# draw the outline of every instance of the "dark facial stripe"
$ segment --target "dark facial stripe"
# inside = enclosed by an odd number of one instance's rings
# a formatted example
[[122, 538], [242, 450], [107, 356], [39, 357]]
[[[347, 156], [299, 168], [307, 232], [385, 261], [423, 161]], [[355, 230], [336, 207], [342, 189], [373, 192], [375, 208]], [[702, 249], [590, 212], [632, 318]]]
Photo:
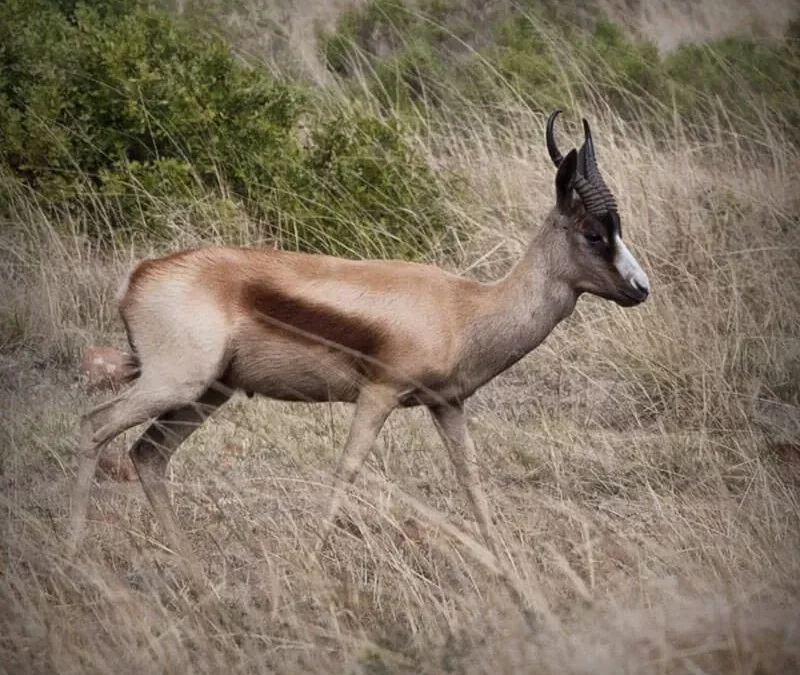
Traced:
[[607, 217], [601, 218], [597, 218], [588, 214], [582, 219], [579, 229], [587, 238], [589, 245], [595, 254], [601, 257], [608, 262], [612, 263], [616, 256], [617, 229], [611, 219]]
[[622, 237], [621, 224], [619, 216], [616, 211], [608, 211], [603, 218], [604, 223], [608, 229], [609, 235], [612, 239], [617, 234], [621, 239]]

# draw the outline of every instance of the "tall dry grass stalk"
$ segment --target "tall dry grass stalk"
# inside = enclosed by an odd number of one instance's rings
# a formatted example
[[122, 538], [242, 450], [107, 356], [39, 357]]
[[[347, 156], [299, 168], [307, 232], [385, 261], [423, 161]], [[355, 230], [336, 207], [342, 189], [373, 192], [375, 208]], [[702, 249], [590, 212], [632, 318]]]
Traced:
[[[584, 111], [596, 130], [599, 160], [621, 205], [624, 234], [650, 275], [654, 293], [644, 306], [628, 312], [590, 298], [533, 355], [483, 389], [472, 402], [472, 425], [503, 546], [528, 596], [547, 618], [539, 634], [532, 635], [483, 560], [484, 552], [436, 434], [420, 410], [397, 413], [384, 431], [379, 449], [347, 508], [353, 527], [338, 533], [327, 556], [315, 559], [312, 548], [328, 498], [331, 466], [348, 428], [349, 408], [235, 400], [182, 447], [170, 469], [175, 506], [213, 585], [215, 592], [201, 599], [187, 586], [137, 486], [102, 482], [94, 492], [89, 538], [77, 560], [65, 558], [64, 546], [78, 416], [90, 403], [75, 382], [75, 358], [85, 343], [123, 341], [112, 300], [124, 268], [147, 247], [98, 251], [67, 224], [51, 222], [32, 198], [20, 200], [0, 239], [1, 436], [0, 670], [11, 673], [273, 672], [436, 673], [786, 673], [800, 670], [800, 508], [800, 400], [800, 154], [767, 126], [756, 143], [721, 125], [716, 141], [696, 141], [676, 123], [664, 144], [601, 109]], [[471, 224], [476, 235], [461, 243], [461, 272], [490, 279], [505, 272], [553, 202], [553, 172], [542, 146], [543, 119], [525, 110], [509, 111], [502, 129], [475, 109], [470, 126], [431, 128], [415, 139], [442, 173], [454, 169], [466, 178], [466, 195], [451, 205], [454, 222]], [[175, 246], [192, 240], [177, 229]]]

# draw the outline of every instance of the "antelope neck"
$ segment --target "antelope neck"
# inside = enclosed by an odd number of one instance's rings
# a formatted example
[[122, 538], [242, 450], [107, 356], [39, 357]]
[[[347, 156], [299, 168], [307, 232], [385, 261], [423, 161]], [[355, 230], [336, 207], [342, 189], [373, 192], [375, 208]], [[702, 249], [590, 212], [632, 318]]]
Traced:
[[463, 372], [471, 381], [467, 389], [480, 386], [518, 361], [542, 342], [559, 322], [572, 313], [578, 296], [558, 275], [545, 227], [533, 240], [522, 259], [505, 278], [485, 286], [486, 296], [482, 305], [483, 311], [471, 320], [462, 364]]

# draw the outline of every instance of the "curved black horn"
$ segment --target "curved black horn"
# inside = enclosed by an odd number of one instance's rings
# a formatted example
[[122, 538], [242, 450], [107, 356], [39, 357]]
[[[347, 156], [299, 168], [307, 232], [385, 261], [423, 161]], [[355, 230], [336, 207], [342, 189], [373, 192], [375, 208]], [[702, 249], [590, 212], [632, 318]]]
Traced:
[[595, 216], [601, 219], [609, 210], [606, 195], [599, 189], [597, 185], [588, 180], [583, 176], [579, 174], [575, 176], [574, 187], [584, 205], [586, 211]]
[[588, 121], [584, 118], [582, 118], [583, 127], [585, 136], [584, 145], [586, 148], [586, 152], [587, 160], [589, 160], [589, 166], [597, 167], [596, 159], [590, 127]]
[[551, 113], [547, 121], [546, 128], [546, 143], [548, 152], [551, 159], [556, 167], [559, 167], [563, 160], [563, 156], [558, 149], [554, 137], [553, 130], [556, 117], [562, 112], [559, 108]]
[[583, 125], [585, 137], [584, 143], [579, 152], [578, 163], [578, 172], [586, 178], [587, 184], [584, 188], [592, 194], [587, 197], [593, 209], [587, 203], [582, 194], [582, 199], [589, 210], [599, 215], [599, 212], [618, 211], [616, 200], [601, 175], [597, 163], [589, 122], [584, 117]]

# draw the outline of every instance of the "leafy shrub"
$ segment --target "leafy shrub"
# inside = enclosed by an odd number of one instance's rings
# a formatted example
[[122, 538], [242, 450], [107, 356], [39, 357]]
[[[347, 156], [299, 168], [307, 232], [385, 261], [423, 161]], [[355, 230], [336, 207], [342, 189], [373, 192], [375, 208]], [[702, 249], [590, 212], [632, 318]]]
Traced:
[[675, 93], [680, 110], [687, 115], [707, 114], [710, 110], [720, 107], [727, 114], [746, 122], [756, 122], [764, 115], [777, 117], [796, 138], [796, 131], [800, 126], [800, 110], [797, 104], [800, 99], [800, 44], [790, 39], [784, 44], [769, 44], [742, 37], [729, 37], [702, 44], [685, 45], [664, 60], [665, 73]]
[[[463, 100], [490, 105], [500, 103], [511, 94], [539, 109], [548, 109], [563, 102], [570, 88], [579, 82], [576, 72], [568, 73], [582, 49], [593, 52], [592, 59], [613, 57], [612, 50], [631, 52], [631, 43], [623, 42], [620, 32], [606, 24], [604, 33], [598, 31], [597, 44], [591, 44], [582, 28], [586, 25], [580, 3], [543, 1], [518, 3], [510, 14], [501, 10], [467, 11], [468, 3], [383, 0], [372, 0], [362, 6], [343, 13], [332, 33], [322, 33], [320, 39], [322, 55], [330, 70], [343, 77], [366, 76], [369, 91], [383, 104], [392, 104], [400, 110], [419, 102], [424, 107], [448, 106], [451, 113]], [[583, 73], [583, 80], [591, 73]]]
[[601, 20], [596, 25], [592, 33], [579, 41], [580, 60], [586, 64], [589, 81], [603, 99], [622, 114], [634, 112], [643, 98], [646, 105], [650, 99], [663, 99], [666, 92], [661, 62], [657, 47], [651, 42], [626, 38], [619, 24]]
[[294, 206], [291, 211], [295, 222], [303, 224], [304, 240], [314, 248], [328, 250], [350, 246], [357, 250], [384, 256], [390, 252], [406, 256], [412, 256], [431, 247], [431, 238], [442, 238], [448, 230], [446, 215], [440, 204], [440, 194], [443, 188], [453, 189], [452, 181], [443, 184], [434, 179], [427, 164], [403, 138], [402, 126], [397, 118], [382, 120], [357, 109], [336, 114], [321, 122], [313, 132], [309, 152], [302, 157], [303, 182], [296, 194]]
[[[0, 127], [4, 140], [0, 158], [13, 174], [54, 208], [68, 208], [77, 202], [99, 204], [117, 230], [142, 222], [155, 230], [163, 221], [164, 202], [189, 206], [205, 198], [232, 197], [250, 216], [267, 223], [263, 236], [283, 236], [276, 228], [288, 225], [297, 247], [321, 247], [332, 252], [407, 254], [410, 248], [392, 214], [403, 213], [421, 233], [426, 228], [444, 228], [441, 194], [427, 164], [413, 154], [398, 123], [385, 123], [366, 114], [351, 117], [328, 111], [299, 86], [279, 82], [262, 70], [249, 67], [235, 59], [225, 42], [140, 1], [122, 0], [89, 3], [48, 0], [11, 0], [0, 9], [0, 59], [4, 68], [0, 88]], [[297, 129], [301, 115], [311, 130], [311, 144], [302, 144]], [[420, 245], [437, 237], [435, 230], [411, 241]], [[144, 218], [133, 217], [144, 208]], [[375, 226], [376, 232], [358, 230]]]
[[352, 75], [359, 71], [359, 52], [367, 57], [381, 57], [403, 48], [405, 35], [411, 27], [416, 27], [413, 15], [403, 4], [387, 0], [371, 0], [362, 7], [346, 10], [338, 19], [335, 32], [328, 34], [323, 32], [320, 37], [325, 60], [330, 69], [342, 75]]
[[[732, 37], [696, 45], [685, 45], [663, 58], [654, 44], [627, 33], [618, 25], [581, 11], [577, 3], [521, 2], [505, 13], [498, 11], [488, 18], [488, 29], [480, 17], [458, 14], [464, 3], [441, 0], [436, 3], [375, 0], [343, 14], [333, 34], [321, 36], [322, 51], [330, 68], [340, 75], [366, 77], [369, 91], [382, 103], [402, 110], [410, 105], [426, 111], [446, 106], [450, 115], [463, 101], [495, 105], [514, 97], [537, 110], [547, 111], [573, 98], [602, 101], [626, 119], [662, 121], [665, 114], [679, 113], [686, 123], [702, 129], [709, 112], [724, 114], [736, 126], [757, 124], [766, 116], [778, 118], [795, 137], [800, 119], [800, 43], [792, 37], [800, 24], [792, 24], [784, 44], [762, 43], [752, 39]], [[457, 40], [440, 28], [449, 24], [453, 16], [459, 16]]]
[[[423, 0], [412, 5], [394, 0], [369, 0], [363, 6], [344, 11], [340, 16], [333, 32], [320, 31], [318, 37], [323, 61], [331, 71], [343, 77], [356, 77], [366, 73], [370, 94], [387, 109], [407, 109], [420, 102], [438, 104], [447, 100], [447, 91], [452, 88], [457, 62], [453, 55], [465, 49], [463, 41], [473, 33], [461, 7], [438, 0]], [[462, 85], [466, 82], [460, 77], [457, 82]]]
[[547, 32], [544, 26], [526, 14], [521, 13], [498, 23], [495, 31], [494, 44], [485, 49], [483, 55], [496, 70], [499, 79], [496, 83], [494, 90], [490, 90], [490, 97], [502, 95], [502, 87], [507, 86], [517, 95], [528, 102], [535, 101], [542, 109], [556, 107], [563, 98], [565, 84], [559, 68], [559, 54], [552, 40], [553, 34]]
[[113, 3], [113, 13], [101, 6], [78, 3], [70, 13], [62, 13], [54, 2], [12, 2], [3, 19], [7, 77], [2, 90], [7, 120], [4, 159], [26, 181], [47, 198], [58, 201], [73, 196], [84, 182], [113, 196], [126, 193], [132, 180], [156, 197], [168, 195], [192, 195], [223, 177], [233, 190], [246, 193], [248, 180], [257, 175], [261, 185], [272, 183], [295, 153], [290, 132], [298, 115], [299, 97], [295, 91], [235, 62], [222, 42], [199, 36], [164, 13], [135, 2]]

